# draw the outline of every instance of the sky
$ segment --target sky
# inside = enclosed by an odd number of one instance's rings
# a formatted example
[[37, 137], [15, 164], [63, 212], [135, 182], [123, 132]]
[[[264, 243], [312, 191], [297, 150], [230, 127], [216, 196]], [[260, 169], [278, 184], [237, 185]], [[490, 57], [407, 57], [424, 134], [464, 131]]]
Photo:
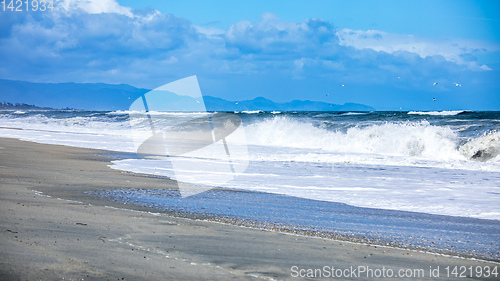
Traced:
[[152, 89], [181, 78], [197, 75], [203, 94], [231, 100], [246, 100], [261, 96], [279, 102], [286, 102], [296, 99], [321, 101], [339, 104], [350, 102], [366, 104], [382, 110], [500, 110], [500, 1], [375, 1], [293, 0], [213, 1], [55, 0], [53, 11], [22, 12], [0, 11], [0, 78], [45, 83], [65, 82], [127, 84], [142, 88]]

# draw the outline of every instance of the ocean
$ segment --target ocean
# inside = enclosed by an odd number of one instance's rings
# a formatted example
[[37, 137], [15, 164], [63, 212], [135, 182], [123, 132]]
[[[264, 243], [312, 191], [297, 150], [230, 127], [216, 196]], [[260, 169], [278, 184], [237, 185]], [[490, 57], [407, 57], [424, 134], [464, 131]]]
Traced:
[[[52, 110], [38, 111], [0, 110], [0, 136], [42, 143], [121, 151], [123, 156], [113, 161], [109, 168], [160, 177], [187, 180], [194, 185], [206, 187], [208, 191], [186, 198], [160, 188], [104, 191], [99, 195], [117, 201], [148, 206], [161, 210], [199, 214], [208, 214], [246, 220], [256, 220], [313, 229], [325, 229], [343, 234], [350, 232], [378, 238], [385, 237], [408, 242], [408, 236], [418, 236], [421, 241], [446, 237], [445, 242], [432, 244], [442, 249], [453, 245], [467, 252], [481, 251], [483, 257], [496, 259], [500, 257], [499, 241], [500, 221], [500, 112], [451, 111], [369, 112], [273, 112], [252, 111], [230, 112], [241, 118], [242, 135], [230, 144], [245, 151], [231, 156], [232, 163], [245, 163], [240, 169], [232, 170], [230, 178], [220, 169], [210, 170], [196, 164], [205, 160], [196, 156], [182, 159], [185, 171], [181, 174], [174, 158], [148, 159], [137, 157], [137, 145], [134, 141], [134, 130], [151, 127], [151, 116], [155, 116], [153, 125], [159, 130], [203, 116], [203, 112], [149, 112], [148, 116], [128, 111], [96, 111]], [[412, 228], [412, 224], [421, 224], [423, 228]], [[225, 193], [220, 190], [238, 191], [233, 193]]]

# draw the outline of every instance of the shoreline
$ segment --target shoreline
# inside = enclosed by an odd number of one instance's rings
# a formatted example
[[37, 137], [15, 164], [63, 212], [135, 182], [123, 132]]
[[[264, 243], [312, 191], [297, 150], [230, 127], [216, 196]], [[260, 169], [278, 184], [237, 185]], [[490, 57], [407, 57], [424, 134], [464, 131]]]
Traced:
[[340, 203], [324, 202], [275, 194], [236, 190], [214, 189], [198, 195], [180, 200], [175, 192], [152, 189], [119, 189], [95, 194], [99, 198], [117, 203], [142, 207], [152, 212], [159, 212], [173, 216], [217, 222], [260, 229], [266, 229], [279, 232], [335, 240], [421, 251], [439, 254], [494, 261], [500, 261], [500, 254], [494, 245], [500, 238], [500, 223], [493, 220], [436, 215], [401, 211], [356, 207]]
[[[366, 242], [362, 239], [356, 237], [350, 238], [343, 236], [328, 235], [327, 233], [295, 232], [287, 228], [277, 228], [260, 226], [256, 223], [252, 225], [253, 221], [249, 221], [247, 225], [243, 222], [235, 222], [230, 219], [219, 218], [212, 216], [201, 217], [194, 214], [173, 214], [165, 212], [153, 212], [154, 208], [145, 208], [150, 210], [137, 210], [133, 208], [120, 207], [116, 207], [107, 205], [103, 205], [103, 207], [112, 209], [135, 212], [149, 214], [155, 216], [160, 216], [168, 218], [211, 223], [240, 228], [270, 232], [274, 232], [280, 234], [300, 237], [303, 238], [310, 238], [357, 245], [378, 248], [377, 247], [395, 250], [409, 251], [417, 253], [432, 255], [456, 259], [475, 261], [500, 265], [500, 260], [490, 259], [483, 259], [472, 256], [461, 255], [450, 253], [443, 253], [412, 247], [405, 247], [394, 245], [386, 245], [374, 243], [371, 241]], [[32, 190], [36, 195], [48, 197], [52, 197], [36, 190]], [[85, 204], [85, 202], [69, 200], [61, 198], [56, 198], [59, 200], [63, 200], [74, 203]], [[139, 207], [141, 206], [134, 205], [134, 207]]]
[[[174, 279], [197, 279], [204, 274], [218, 280], [227, 280], [237, 278], [248, 279], [255, 275], [264, 279], [290, 279], [290, 266], [297, 265], [301, 268], [335, 264], [339, 267], [358, 264], [386, 265], [396, 267], [425, 267], [442, 265], [493, 266], [497, 264], [484, 260], [474, 260], [461, 257], [449, 257], [400, 248], [389, 248], [378, 245], [365, 245], [347, 241], [326, 239], [293, 233], [282, 233], [277, 230], [234, 225], [223, 221], [200, 220], [194, 216], [183, 218], [168, 213], [157, 215], [149, 208], [104, 200], [82, 192], [124, 188], [176, 188], [176, 184], [160, 179], [117, 171], [108, 167], [113, 152], [27, 142], [14, 139], [0, 138], [1, 180], [1, 228], [0, 244], [6, 253], [0, 261], [0, 277], [54, 279], [62, 276], [77, 278], [87, 275], [97, 280], [102, 280], [118, 274], [123, 278], [161, 280], [168, 276]], [[138, 275], [131, 270], [136, 261], [149, 275]], [[131, 248], [152, 257], [133, 257], [128, 255]], [[78, 246], [68, 240], [75, 237], [87, 243]], [[95, 251], [104, 255], [93, 260]], [[171, 243], [167, 242], [177, 236], [181, 237]], [[31, 259], [30, 265], [26, 266], [26, 261]], [[171, 264], [173, 268], [162, 264]]]
[[[131, 204], [124, 205], [118, 201], [111, 201], [119, 204], [118, 208], [133, 210], [138, 207], [142, 211], [161, 214], [171, 217], [222, 224], [253, 229], [276, 232], [288, 235], [292, 235], [343, 242], [352, 243], [377, 247], [384, 247], [418, 252], [464, 259], [478, 260], [480, 261], [500, 263], [500, 258], [493, 258], [475, 254], [468, 254], [466, 249], [453, 249], [449, 248], [445, 249], [423, 245], [416, 242], [412, 242], [407, 239], [399, 240], [395, 240], [390, 238], [384, 239], [375, 236], [363, 235], [353, 231], [354, 235], [343, 231], [331, 231], [320, 228], [319, 229], [308, 227], [293, 225], [287, 225], [257, 220], [259, 219], [241, 219], [228, 216], [224, 216], [212, 214], [200, 214], [183, 212], [167, 211], [152, 207], [145, 207], [141, 205]], [[102, 199], [106, 202], [112, 202], [105, 199]], [[474, 250], [469, 250], [469, 253]]]
[[[102, 207], [120, 210], [150, 214], [156, 216], [161, 216], [174, 219], [180, 219], [194, 221], [205, 222], [262, 231], [274, 232], [285, 235], [327, 240], [335, 242], [350, 243], [361, 246], [375, 247], [414, 252], [445, 257], [496, 264], [500, 265], [500, 259], [492, 259], [484, 258], [453, 252], [430, 250], [424, 247], [417, 247], [413, 245], [403, 246], [395, 242], [381, 243], [377, 240], [364, 238], [360, 238], [355, 236], [350, 237], [342, 235], [328, 233], [320, 231], [300, 231], [294, 230], [294, 226], [283, 226], [281, 227], [256, 221], [244, 221], [226, 217], [222, 217], [176, 212], [168, 212], [133, 204], [124, 205], [120, 203], [116, 205], [114, 201], [102, 199], [103, 202]], [[81, 204], [87, 204], [84, 202], [61, 198], [55, 199]], [[39, 196], [53, 197], [36, 190], [30, 190]], [[90, 207], [94, 204], [88, 204]], [[95, 200], [101, 201], [100, 198]]]

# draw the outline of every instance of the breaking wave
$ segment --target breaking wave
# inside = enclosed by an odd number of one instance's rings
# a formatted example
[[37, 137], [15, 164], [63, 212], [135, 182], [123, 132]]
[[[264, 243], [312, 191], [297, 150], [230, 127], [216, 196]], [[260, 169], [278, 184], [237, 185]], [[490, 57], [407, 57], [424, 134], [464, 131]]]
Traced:
[[455, 131], [446, 126], [435, 126], [424, 120], [416, 122], [407, 121], [403, 122], [389, 122], [364, 126], [356, 126], [343, 131], [327, 129], [283, 116], [275, 117], [248, 125], [245, 129], [249, 144], [280, 147], [309, 148], [342, 153], [365, 153], [400, 156], [419, 157], [436, 160], [481, 160], [485, 161], [498, 159], [497, 157], [500, 150], [500, 133], [494, 133], [471, 139], [460, 146], [463, 142]]
[[458, 111], [411, 111], [406, 114], [413, 115], [424, 115], [443, 116], [452, 116], [468, 112], [471, 112], [466, 110], [465, 110], [462, 110]]

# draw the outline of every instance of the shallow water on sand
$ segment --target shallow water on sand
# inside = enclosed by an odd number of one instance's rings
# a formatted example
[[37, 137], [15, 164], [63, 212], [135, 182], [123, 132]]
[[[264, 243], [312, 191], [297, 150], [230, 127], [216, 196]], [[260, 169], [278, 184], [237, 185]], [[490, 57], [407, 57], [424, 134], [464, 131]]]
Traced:
[[500, 222], [496, 220], [489, 220], [427, 214], [421, 213], [354, 207], [345, 204], [312, 200], [288, 196], [256, 192], [246, 192], [226, 190], [211, 190], [186, 198], [181, 198], [177, 190], [165, 189], [117, 189], [119, 190], [103, 191], [95, 194], [105, 199], [152, 208], [159, 211], [184, 215], [194, 215], [211, 218], [225, 218], [227, 222], [256, 227], [263, 227], [301, 234], [310, 234], [370, 243], [386, 246], [397, 246], [455, 255], [462, 255], [485, 259], [500, 260]]

